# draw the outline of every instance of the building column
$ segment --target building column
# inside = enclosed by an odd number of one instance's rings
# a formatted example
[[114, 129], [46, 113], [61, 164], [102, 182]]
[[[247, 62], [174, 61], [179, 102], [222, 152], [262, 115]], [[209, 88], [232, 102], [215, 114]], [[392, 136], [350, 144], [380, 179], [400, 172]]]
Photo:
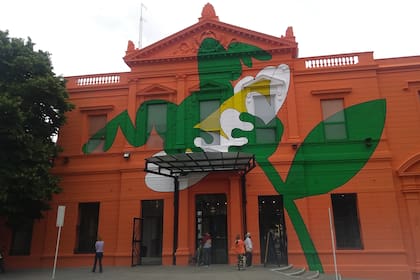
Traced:
[[136, 103], [137, 95], [137, 82], [138, 84], [140, 79], [133, 79], [129, 81], [129, 86], [127, 104], [127, 109], [128, 113], [132, 120], [135, 120], [136, 116], [137, 109], [137, 101]]
[[[175, 130], [176, 136], [176, 145], [183, 146], [185, 145], [185, 116], [186, 112], [183, 110], [178, 110], [177, 114], [176, 115], [177, 119], [176, 126], [176, 132]], [[186, 92], [186, 75], [178, 75], [176, 76], [177, 84], [177, 95], [171, 98], [176, 98], [176, 100], [171, 99], [171, 102], [178, 104], [179, 104], [184, 100], [186, 96], [188, 96]]]
[[292, 143], [300, 141], [300, 137], [298, 123], [298, 116], [296, 98], [296, 93], [294, 83], [294, 78], [293, 73], [291, 73], [290, 80], [290, 82], [286, 101], [288, 110], [287, 109], [288, 119], [288, 123], [289, 137], [288, 141], [292, 142]]
[[[127, 103], [127, 111], [130, 118], [130, 121], [134, 124], [135, 124], [137, 111], [141, 108], [137, 108], [137, 83], [138, 83], [140, 79], [131, 79], [133, 80], [129, 80], [129, 85]], [[124, 151], [129, 151], [133, 149], [133, 147], [127, 142], [129, 141], [125, 141]], [[140, 104], [144, 102], [142, 99]]]
[[240, 176], [229, 176], [229, 185], [230, 193], [228, 203], [229, 218], [228, 235], [228, 247], [229, 263], [232, 264], [237, 262], [237, 256], [233, 248], [233, 242], [237, 234], [244, 235], [243, 220], [241, 187], [241, 183]]
[[190, 225], [189, 220], [189, 213], [191, 210], [189, 206], [189, 188], [179, 191], [179, 195], [178, 228], [178, 246], [176, 252], [176, 265], [188, 265], [189, 263], [191, 253], [190, 252], [188, 244], [189, 235], [188, 234]]

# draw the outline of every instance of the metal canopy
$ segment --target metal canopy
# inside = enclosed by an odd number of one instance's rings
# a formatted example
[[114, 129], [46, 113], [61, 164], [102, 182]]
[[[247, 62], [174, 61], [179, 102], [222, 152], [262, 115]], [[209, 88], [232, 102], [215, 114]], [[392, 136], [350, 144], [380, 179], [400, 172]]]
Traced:
[[176, 266], [176, 252], [178, 248], [179, 211], [180, 200], [179, 191], [179, 177], [184, 176], [192, 172], [236, 171], [241, 173], [242, 198], [243, 202], [242, 213], [244, 228], [246, 232], [246, 199], [245, 180], [246, 174], [256, 166], [255, 160], [255, 156], [251, 154], [236, 152], [193, 152], [191, 153], [185, 153], [169, 155], [155, 156], [146, 159], [144, 171], [174, 178], [174, 220], [172, 264]]
[[247, 173], [256, 166], [255, 161], [255, 156], [252, 154], [237, 152], [193, 152], [189, 153], [185, 153], [169, 155], [157, 156], [146, 158], [145, 171], [171, 177], [177, 177], [185, 175], [192, 172], [202, 172], [225, 171], [237, 171], [245, 174]]

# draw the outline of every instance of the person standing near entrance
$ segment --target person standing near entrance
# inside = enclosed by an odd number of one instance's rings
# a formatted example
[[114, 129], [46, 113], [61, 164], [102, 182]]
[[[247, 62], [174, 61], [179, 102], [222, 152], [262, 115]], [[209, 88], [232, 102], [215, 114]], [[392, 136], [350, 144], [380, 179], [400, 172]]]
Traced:
[[247, 267], [251, 267], [252, 265], [252, 256], [253, 246], [251, 238], [251, 234], [249, 233], [250, 232], [246, 233], [244, 242], [245, 248], [246, 263]]
[[203, 263], [205, 266], [209, 266], [211, 262], [211, 253], [212, 241], [211, 237], [209, 233], [206, 233], [203, 238]]
[[100, 236], [98, 236], [97, 240], [95, 243], [95, 256], [94, 263], [93, 267], [92, 272], [95, 272], [97, 263], [99, 260], [99, 270], [101, 274], [103, 272], [102, 261], [104, 249], [104, 242]]
[[245, 269], [245, 262], [244, 264], [245, 256], [245, 247], [244, 242], [241, 238], [240, 234], [237, 234], [234, 244], [235, 251], [237, 255], [238, 260], [237, 267], [238, 265], [238, 270], [243, 269]]

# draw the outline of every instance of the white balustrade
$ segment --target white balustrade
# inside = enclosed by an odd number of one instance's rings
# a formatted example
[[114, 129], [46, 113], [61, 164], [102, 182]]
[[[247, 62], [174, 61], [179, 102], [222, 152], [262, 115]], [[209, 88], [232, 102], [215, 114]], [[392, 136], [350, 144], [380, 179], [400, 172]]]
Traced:
[[116, 84], [120, 82], [120, 76], [118, 75], [110, 75], [108, 76], [100, 76], [86, 77], [78, 78], [75, 85], [80, 86], [101, 85], [112, 84]]
[[305, 66], [307, 69], [310, 68], [317, 68], [336, 67], [354, 65], [358, 64], [359, 62], [359, 58], [356, 54], [351, 56], [327, 57], [316, 59], [305, 60]]

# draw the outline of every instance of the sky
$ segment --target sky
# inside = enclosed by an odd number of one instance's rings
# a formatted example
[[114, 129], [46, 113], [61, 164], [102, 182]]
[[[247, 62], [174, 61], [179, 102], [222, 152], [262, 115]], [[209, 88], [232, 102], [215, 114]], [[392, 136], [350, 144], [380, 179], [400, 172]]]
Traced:
[[[359, 0], [348, 1], [344, 0], [265, 0], [259, 1], [241, 0], [130, 0], [0, 0], [0, 31], [9, 31], [9, 37], [26, 39], [30, 37], [36, 48], [50, 53], [55, 74], [65, 76], [73, 76], [131, 71], [122, 59], [125, 54], [128, 40], [132, 40], [138, 48], [140, 39], [143, 48], [197, 23], [206, 2], [212, 4], [220, 21], [277, 37], [284, 35], [288, 26], [292, 26], [299, 48], [299, 57], [307, 57], [358, 52], [374, 52], [374, 59], [420, 55], [420, 0], [383, 0], [379, 1]], [[141, 14], [144, 20], [140, 23]]]

